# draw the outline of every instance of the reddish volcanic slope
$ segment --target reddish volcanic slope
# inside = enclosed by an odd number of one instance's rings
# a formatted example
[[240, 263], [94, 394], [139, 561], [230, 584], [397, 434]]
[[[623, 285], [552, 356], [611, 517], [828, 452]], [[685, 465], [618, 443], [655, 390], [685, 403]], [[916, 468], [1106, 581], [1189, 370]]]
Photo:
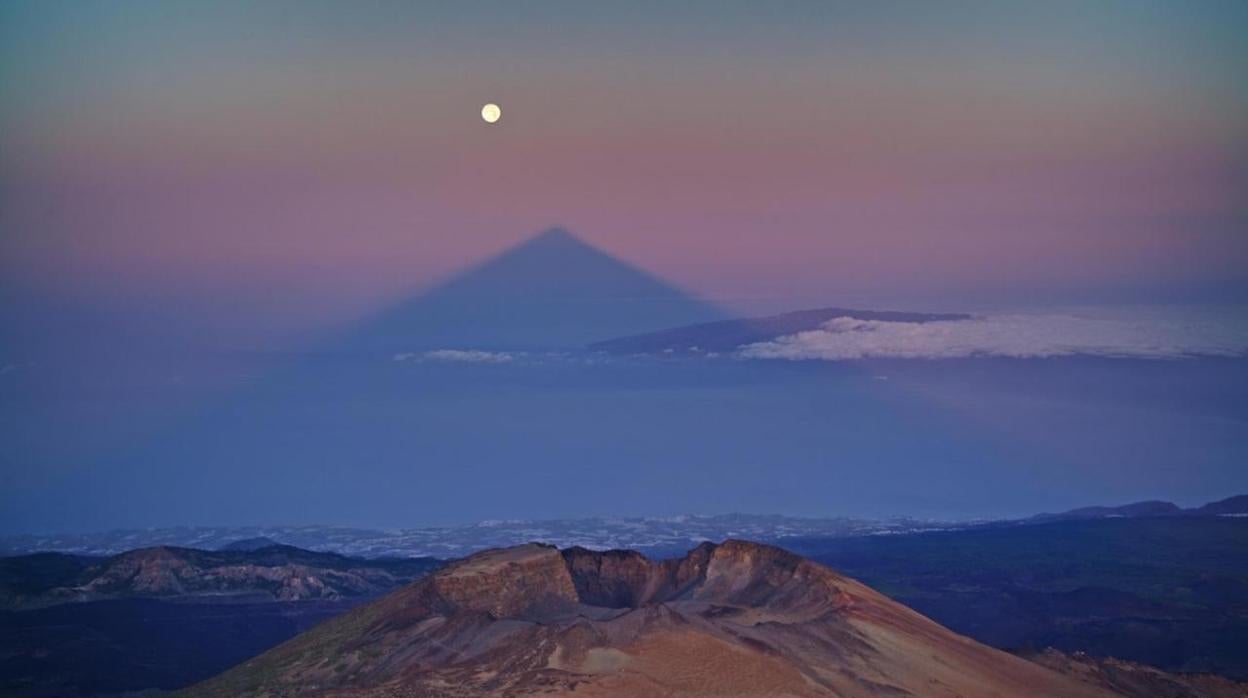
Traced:
[[777, 548], [741, 541], [701, 545], [680, 559], [657, 562], [628, 551], [593, 552], [577, 548], [566, 550], [535, 544], [480, 553], [323, 625], [185, 693], [198, 696], [285, 695], [449, 697], [454, 696], [845, 696], [1086, 697], [1120, 695], [1104, 685], [1096, 685], [974, 642], [829, 569]]

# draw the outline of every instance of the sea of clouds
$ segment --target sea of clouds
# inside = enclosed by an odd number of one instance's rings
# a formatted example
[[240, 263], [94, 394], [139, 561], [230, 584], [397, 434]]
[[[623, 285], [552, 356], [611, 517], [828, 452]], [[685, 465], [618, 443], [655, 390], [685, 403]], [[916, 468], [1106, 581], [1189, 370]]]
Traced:
[[[913, 322], [880, 321], [843, 317], [834, 318], [819, 327], [739, 347], [734, 353], [703, 353], [704, 358], [841, 361], [867, 359], [949, 359], [995, 357], [1023, 359], [1074, 356], [1166, 360], [1206, 357], [1248, 357], [1248, 307], [1169, 307], [1143, 306], [1081, 309], [1064, 312], [1020, 312], [977, 315], [961, 320]], [[592, 357], [576, 352], [489, 351], [472, 348], [447, 348], [394, 354], [395, 362], [528, 365], [566, 361], [591, 364], [619, 359], [611, 357]]]
[[1198, 314], [1171, 311], [1167, 313], [1051, 313], [986, 315], [964, 320], [915, 323], [835, 318], [819, 328], [740, 347], [737, 353], [740, 358], [796, 360], [849, 360], [875, 358], [942, 359], [977, 357], [1037, 358], [1082, 355], [1122, 358], [1176, 359], [1206, 356], [1237, 357], [1248, 355], [1248, 314], [1236, 311]]
[[422, 352], [396, 353], [393, 358], [396, 361], [423, 361], [466, 363], [485, 363], [489, 364], [508, 363], [514, 360], [517, 355], [511, 352], [500, 352], [471, 349], [440, 349]]

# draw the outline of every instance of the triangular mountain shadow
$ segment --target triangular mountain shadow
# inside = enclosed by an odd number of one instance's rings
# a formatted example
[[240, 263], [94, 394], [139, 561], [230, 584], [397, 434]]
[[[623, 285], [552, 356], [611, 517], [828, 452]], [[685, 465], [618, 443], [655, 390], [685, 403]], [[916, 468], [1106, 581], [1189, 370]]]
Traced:
[[703, 322], [724, 318], [723, 313], [649, 273], [613, 257], [556, 226], [469, 269], [437, 287], [399, 304], [341, 335], [334, 344], [336, 349], [381, 353], [447, 348], [499, 349], [578, 349], [593, 341], [694, 322]]
[[[636, 372], [624, 365], [602, 370], [574, 361], [525, 364], [524, 370], [441, 362], [395, 361], [400, 354], [438, 349], [462, 349], [530, 352], [579, 350], [596, 340], [722, 317], [716, 309], [560, 230], [550, 230], [480, 264], [441, 285], [300, 351], [283, 356], [263, 375], [133, 449], [105, 456], [75, 487], [91, 506], [73, 514], [89, 521], [105, 513], [114, 525], [264, 521], [275, 512], [309, 521], [325, 520], [324, 511], [367, 523], [380, 512], [406, 512], [415, 497], [436, 512], [436, 492], [479, 500], [480, 478], [508, 502], [516, 492], [544, 497], [551, 492], [527, 474], [533, 469], [584, 468], [587, 452], [602, 463], [595, 440], [625, 418], [615, 412], [589, 425], [580, 422], [603, 412], [597, 401], [618, 385], [661, 384], [668, 378]], [[492, 504], [483, 500], [471, 515], [486, 518]], [[610, 401], [610, 409], [631, 410], [631, 403]], [[93, 528], [92, 523], [66, 523], [71, 527]], [[611, 466], [626, 473], [623, 462]]]

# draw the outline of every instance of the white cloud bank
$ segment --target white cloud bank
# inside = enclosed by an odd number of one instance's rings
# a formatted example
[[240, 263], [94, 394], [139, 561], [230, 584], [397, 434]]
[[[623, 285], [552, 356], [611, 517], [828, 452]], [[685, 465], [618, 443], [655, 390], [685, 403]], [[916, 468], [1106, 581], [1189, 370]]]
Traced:
[[1032, 358], [1083, 355], [1123, 358], [1169, 359], [1203, 356], [1248, 356], [1248, 322], [1240, 316], [1232, 319], [1165, 317], [1153, 315], [1117, 317], [1049, 314], [982, 316], [966, 320], [919, 323], [860, 320], [847, 317], [834, 318], [820, 328], [741, 347], [736, 354], [742, 358], [800, 360], [848, 360], [874, 358], [941, 359], [988, 356], [994, 357]]
[[415, 353], [400, 353], [393, 356], [395, 361], [431, 361], [473, 363], [507, 363], [514, 360], [515, 355], [507, 352], [496, 352], [477, 350], [441, 349]]

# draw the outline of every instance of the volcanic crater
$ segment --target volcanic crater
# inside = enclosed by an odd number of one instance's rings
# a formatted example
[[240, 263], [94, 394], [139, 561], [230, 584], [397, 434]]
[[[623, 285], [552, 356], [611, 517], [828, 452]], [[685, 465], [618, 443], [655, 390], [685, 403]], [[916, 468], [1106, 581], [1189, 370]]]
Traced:
[[190, 690], [185, 695], [472, 696], [933, 696], [1105, 696], [1114, 694], [953, 633], [917, 613], [832, 570], [773, 546], [733, 540], [700, 545], [681, 558], [655, 561], [631, 551], [595, 551], [533, 544], [483, 552], [455, 563], [372, 604], [356, 609]]

